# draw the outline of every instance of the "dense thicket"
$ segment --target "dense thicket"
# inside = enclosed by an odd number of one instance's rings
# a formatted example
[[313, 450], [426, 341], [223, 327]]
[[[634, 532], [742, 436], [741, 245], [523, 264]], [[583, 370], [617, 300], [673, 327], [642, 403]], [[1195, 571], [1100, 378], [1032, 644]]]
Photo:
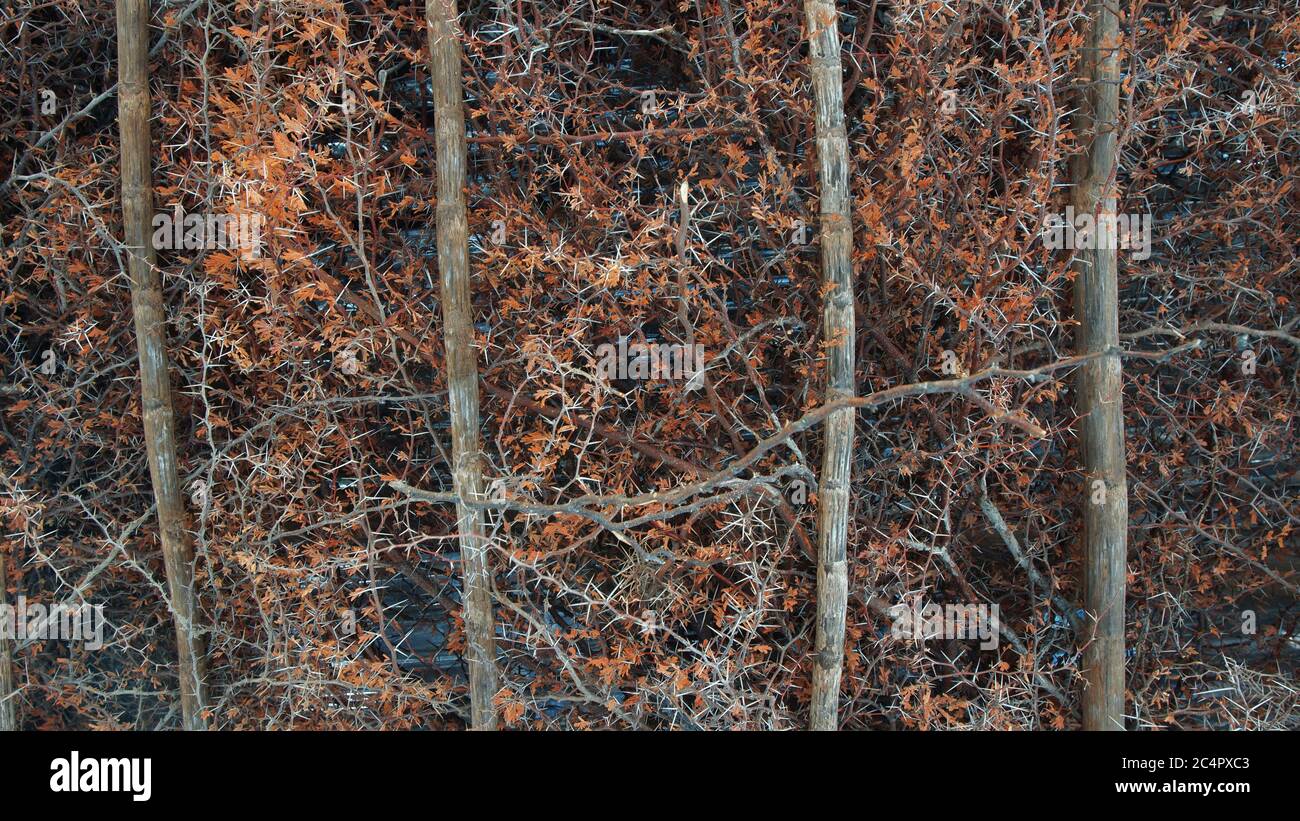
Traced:
[[[487, 493], [514, 504], [489, 511], [502, 727], [786, 728], [807, 726], [813, 662], [820, 424], [798, 431], [730, 480], [684, 500], [661, 495], [727, 466], [825, 399], [818, 174], [804, 13], [797, 2], [462, 2], [470, 257]], [[411, 498], [391, 483], [450, 494], [450, 431], [437, 258], [433, 98], [422, 2], [154, 2], [151, 79], [155, 209], [265, 216], [259, 257], [223, 250], [161, 250], [182, 481], [192, 516], [213, 728], [462, 726], [469, 714], [455, 507]], [[1150, 258], [1118, 253], [1128, 484], [1127, 712], [1131, 727], [1295, 727], [1297, 452], [1297, 5], [1285, 0], [1250, 0], [1231, 8], [1184, 1], [1122, 4], [1118, 211], [1153, 217]], [[112, 627], [104, 648], [40, 640], [13, 643], [20, 727], [178, 727], [176, 647], [146, 461], [118, 184], [113, 4], [107, 0], [13, 0], [0, 9], [0, 482], [6, 600], [103, 604]], [[1074, 352], [1071, 255], [1042, 242], [1044, 220], [1067, 205], [1084, 2], [838, 2], [854, 241], [856, 396], [988, 369], [1051, 367]], [[1071, 367], [1051, 368], [1040, 381], [999, 375], [966, 392], [902, 397], [857, 411], [848, 525], [849, 610], [839, 720], [844, 728], [1070, 728], [1079, 726], [1079, 515], [1088, 488], [1080, 471]], [[916, 600], [998, 603], [1007, 632], [993, 651], [972, 641], [902, 642], [891, 635], [884, 607]], [[704, 345], [704, 384], [597, 380], [597, 346], [619, 338]], [[660, 492], [638, 505], [594, 504], [604, 524], [574, 508], [575, 498]], [[688, 185], [689, 221], [680, 245], [680, 184]]]

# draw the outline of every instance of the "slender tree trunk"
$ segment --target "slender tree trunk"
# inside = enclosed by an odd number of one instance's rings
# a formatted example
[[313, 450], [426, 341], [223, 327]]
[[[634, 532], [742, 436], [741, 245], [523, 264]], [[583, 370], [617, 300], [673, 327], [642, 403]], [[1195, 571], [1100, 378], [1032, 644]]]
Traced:
[[[810, 50], [810, 70], [815, 102], [815, 119], [820, 188], [820, 236], [824, 286], [824, 345], [828, 356], [826, 402], [855, 395], [854, 358], [855, 325], [851, 254], [852, 244], [848, 182], [848, 150], [843, 108], [841, 60], [836, 7], [833, 0], [804, 0]], [[826, 422], [823, 461], [819, 487], [818, 570], [816, 642], [811, 717], [812, 730], [838, 729], [838, 699], [842, 669], [847, 601], [847, 523], [855, 413], [851, 408], [833, 412]]]
[[[14, 692], [12, 665], [12, 646], [6, 635], [7, 630], [0, 630], [0, 732], [17, 730], [17, 707]], [[2, 611], [7, 599], [7, 578], [5, 570], [5, 558], [3, 552], [0, 552], [0, 611]]]
[[[1084, 570], [1084, 607], [1095, 620], [1095, 631], [1084, 653], [1083, 723], [1086, 730], [1122, 730], [1125, 692], [1124, 651], [1127, 503], [1121, 361], [1117, 354], [1089, 361], [1080, 368], [1077, 387], [1082, 461], [1086, 479], [1083, 508]], [[1081, 60], [1081, 74], [1085, 87], [1073, 127], [1087, 148], [1074, 162], [1073, 206], [1076, 213], [1115, 215], [1116, 207], [1116, 151], [1119, 79], [1118, 66], [1119, 28], [1112, 0], [1094, 0], [1088, 4], [1090, 23]], [[1098, 218], [1091, 248], [1075, 251], [1075, 310], [1079, 325], [1077, 348], [1082, 355], [1119, 347], [1116, 244], [1113, 230], [1103, 233], [1104, 222]]]
[[152, 217], [150, 107], [148, 76], [148, 0], [117, 0], [119, 126], [121, 137], [121, 183], [125, 233], [131, 279], [131, 292], [142, 384], [142, 412], [148, 458], [157, 509], [164, 561], [176, 632], [183, 721], [186, 729], [204, 729], [205, 675], [202, 644], [197, 632], [194, 586], [193, 547], [181, 494], [173, 429], [174, 414], [165, 341], [165, 310], [150, 229]]
[[[426, 0], [426, 13], [430, 44], [436, 140], [437, 198], [436, 225], [452, 436], [454, 490], [463, 501], [484, 499], [479, 428], [478, 372], [473, 343], [466, 206], [464, 197], [466, 152], [460, 48], [455, 0]], [[488, 545], [482, 512], [458, 503], [457, 510], [464, 578], [463, 582], [473, 730], [496, 730], [498, 717], [492, 703], [497, 684], [492, 603], [489, 588]]]

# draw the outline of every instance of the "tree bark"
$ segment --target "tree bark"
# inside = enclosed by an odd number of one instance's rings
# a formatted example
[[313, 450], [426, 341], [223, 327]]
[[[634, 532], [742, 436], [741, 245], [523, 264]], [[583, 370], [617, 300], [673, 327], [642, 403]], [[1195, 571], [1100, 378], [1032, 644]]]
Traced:
[[205, 730], [205, 675], [202, 645], [195, 621], [197, 611], [193, 585], [194, 565], [193, 547], [181, 494], [173, 429], [174, 414], [165, 341], [165, 311], [150, 229], [152, 217], [150, 110], [148, 75], [148, 0], [117, 0], [119, 130], [121, 137], [121, 179], [125, 242], [129, 258], [132, 303], [141, 373], [142, 413], [149, 466], [157, 509], [164, 562], [176, 633], [183, 723], [186, 729]]
[[[0, 630], [0, 732], [8, 732], [17, 730], [17, 708], [14, 692], [12, 664], [12, 647], [5, 630]], [[7, 580], [4, 554], [0, 551], [0, 611], [4, 608], [7, 598]]]
[[[1084, 605], [1096, 627], [1083, 655], [1083, 727], [1090, 730], [1122, 730], [1125, 693], [1124, 652], [1127, 502], [1121, 360], [1117, 354], [1091, 360], [1081, 367], [1077, 383], [1082, 463], [1086, 479], [1083, 504], [1084, 576]], [[1073, 126], [1086, 149], [1074, 162], [1072, 203], [1076, 214], [1114, 215], [1116, 210], [1116, 165], [1119, 79], [1118, 56], [1120, 38], [1116, 13], [1108, 0], [1094, 0], [1087, 5], [1090, 22], [1081, 59], [1081, 75], [1085, 86]], [[1075, 250], [1075, 311], [1079, 324], [1077, 351], [1083, 355], [1115, 348], [1119, 346], [1116, 243], [1113, 231], [1102, 233], [1102, 221], [1097, 219], [1091, 248]]]
[[[810, 56], [810, 71], [815, 101], [815, 121], [820, 189], [820, 237], [824, 287], [823, 328], [827, 362], [826, 402], [855, 395], [854, 358], [855, 323], [852, 272], [852, 236], [848, 182], [848, 147], [844, 120], [840, 47], [834, 0], [805, 0]], [[855, 416], [854, 409], [832, 412], [826, 423], [822, 469], [819, 486], [818, 568], [816, 642], [810, 727], [814, 730], [838, 729], [838, 701], [843, 659], [847, 597], [847, 532], [849, 491]]]
[[[426, 0], [426, 13], [430, 45], [435, 125], [437, 180], [436, 226], [452, 437], [454, 490], [461, 500], [484, 500], [476, 355], [474, 349], [468, 257], [468, 232], [464, 189], [466, 182], [466, 150], [460, 46], [455, 0]], [[482, 511], [458, 503], [458, 527], [464, 571], [463, 590], [470, 685], [472, 730], [496, 730], [498, 720], [492, 701], [497, 687], [493, 617], [488, 560], [489, 549]]]

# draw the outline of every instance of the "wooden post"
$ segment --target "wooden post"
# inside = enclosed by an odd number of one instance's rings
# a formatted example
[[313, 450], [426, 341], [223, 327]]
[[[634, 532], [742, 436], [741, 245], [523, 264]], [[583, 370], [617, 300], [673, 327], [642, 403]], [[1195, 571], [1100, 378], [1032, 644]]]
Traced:
[[157, 509], [164, 562], [176, 632], [183, 723], [186, 729], [206, 729], [202, 712], [206, 703], [203, 650], [195, 621], [197, 609], [193, 587], [193, 548], [180, 488], [173, 424], [174, 414], [165, 341], [165, 311], [150, 229], [152, 217], [150, 112], [148, 74], [149, 0], [116, 0], [119, 72], [118, 96], [121, 143], [121, 191], [126, 247], [129, 257], [132, 302], [141, 375], [142, 413], [149, 466]]
[[[855, 395], [854, 356], [855, 328], [847, 139], [844, 121], [840, 48], [835, 0], [804, 0], [810, 53], [810, 71], [815, 101], [815, 121], [820, 189], [820, 238], [825, 300], [823, 310], [824, 346], [828, 357], [826, 402]], [[822, 468], [819, 487], [818, 568], [815, 659], [810, 727], [814, 730], [838, 729], [838, 699], [842, 669], [847, 603], [847, 525], [855, 410], [845, 409], [832, 413], [826, 421]]]
[[[1089, 361], [1080, 368], [1077, 384], [1081, 455], [1085, 478], [1083, 510], [1084, 570], [1084, 606], [1096, 626], [1083, 655], [1083, 727], [1090, 730], [1122, 730], [1125, 695], [1124, 659], [1127, 501], [1121, 359], [1116, 354]], [[1076, 214], [1093, 214], [1097, 228], [1092, 234], [1091, 248], [1075, 250], [1074, 304], [1079, 326], [1076, 350], [1082, 355], [1119, 347], [1116, 242], [1112, 232], [1102, 233], [1100, 215], [1116, 214], [1116, 151], [1119, 83], [1118, 50], [1121, 42], [1113, 0], [1093, 0], [1087, 5], [1090, 21], [1081, 62], [1081, 74], [1085, 87], [1074, 120], [1074, 130], [1087, 148], [1073, 163], [1073, 204]]]
[[[478, 373], [474, 345], [468, 258], [468, 232], [464, 188], [466, 184], [466, 149], [460, 50], [455, 0], [426, 0], [434, 104], [437, 178], [436, 226], [452, 437], [454, 491], [461, 500], [484, 500], [479, 427]], [[470, 683], [472, 730], [496, 730], [498, 719], [492, 702], [497, 686], [494, 632], [486, 532], [482, 511], [457, 503], [461, 554], [464, 566], [463, 589]]]

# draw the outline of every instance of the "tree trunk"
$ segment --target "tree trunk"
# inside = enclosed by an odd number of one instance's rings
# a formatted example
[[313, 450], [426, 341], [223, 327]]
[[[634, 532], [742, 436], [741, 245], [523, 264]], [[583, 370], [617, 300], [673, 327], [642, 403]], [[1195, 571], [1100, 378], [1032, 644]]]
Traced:
[[[1095, 630], [1084, 652], [1083, 724], [1086, 730], [1124, 730], [1124, 640], [1127, 503], [1121, 361], [1117, 354], [1090, 360], [1080, 368], [1077, 387], [1081, 454], [1085, 477], [1083, 512], [1084, 566], [1084, 606], [1095, 622]], [[1074, 121], [1074, 130], [1087, 148], [1074, 162], [1072, 203], [1076, 214], [1116, 214], [1115, 178], [1119, 80], [1118, 67], [1119, 30], [1116, 13], [1104, 0], [1093, 0], [1088, 7], [1090, 23], [1081, 60], [1081, 73], [1085, 88]], [[1102, 221], [1097, 219], [1091, 248], [1075, 251], [1075, 311], [1079, 324], [1077, 351], [1083, 355], [1113, 349], [1119, 346], [1116, 243], [1113, 231], [1102, 233]]]
[[[0, 629], [0, 732], [16, 731], [17, 727], [17, 708], [14, 692], [12, 664], [12, 646], [6, 634], [7, 630]], [[7, 597], [7, 579], [5, 569], [5, 558], [3, 552], [0, 552], [0, 611], [3, 611]]]
[[[468, 258], [468, 233], [464, 189], [466, 182], [466, 151], [461, 62], [455, 0], [427, 0], [426, 12], [430, 44], [436, 143], [437, 187], [436, 226], [452, 437], [454, 490], [461, 500], [484, 500], [479, 428], [478, 374], [474, 348]], [[492, 702], [497, 686], [493, 616], [488, 569], [488, 545], [482, 511], [457, 504], [459, 537], [464, 570], [463, 582], [473, 730], [496, 730], [497, 718]]]
[[165, 340], [165, 316], [161, 286], [150, 231], [152, 216], [150, 110], [148, 75], [148, 0], [117, 0], [119, 126], [121, 137], [121, 194], [131, 282], [131, 293], [141, 375], [142, 412], [149, 466], [157, 509], [164, 561], [176, 632], [183, 721], [186, 729], [204, 729], [205, 676], [202, 646], [195, 627], [196, 607], [193, 585], [193, 548], [181, 495], [173, 427], [173, 410]]
[[[854, 351], [855, 325], [851, 254], [852, 238], [848, 184], [848, 149], [843, 110], [841, 61], [836, 8], [833, 0], [805, 0], [810, 54], [810, 71], [815, 101], [815, 120], [820, 189], [820, 235], [824, 288], [824, 345], [828, 356], [826, 402], [854, 395]], [[823, 460], [819, 488], [817, 623], [811, 718], [812, 730], [833, 730], [838, 728], [838, 699], [842, 669], [847, 601], [847, 560], [846, 551], [849, 491], [855, 416], [853, 408], [833, 412], [826, 422]]]

